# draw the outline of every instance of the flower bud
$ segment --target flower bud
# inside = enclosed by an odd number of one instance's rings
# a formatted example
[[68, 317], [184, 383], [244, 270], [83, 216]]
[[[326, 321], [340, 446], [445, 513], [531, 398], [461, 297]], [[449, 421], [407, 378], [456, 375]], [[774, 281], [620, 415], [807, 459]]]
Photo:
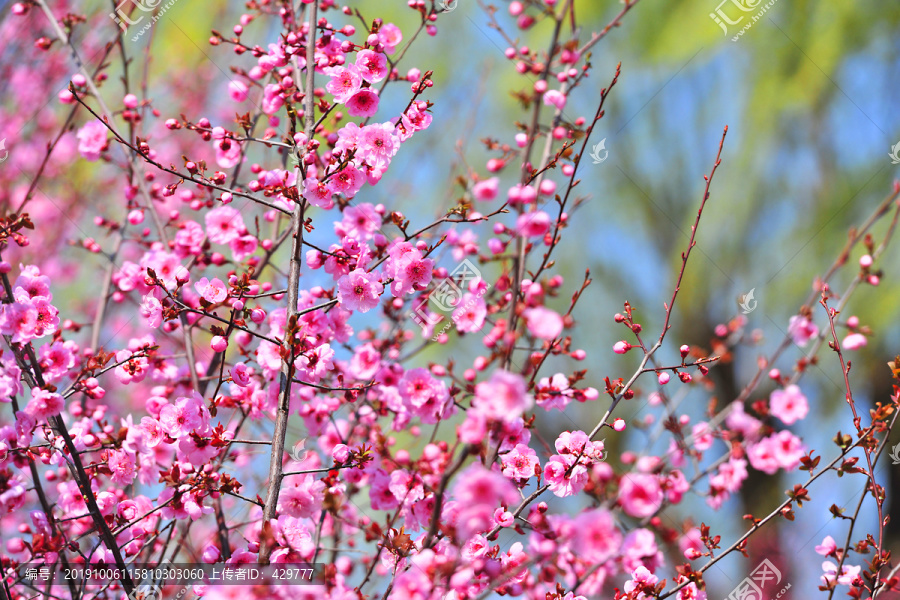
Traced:
[[618, 342], [614, 344], [613, 349], [616, 354], [623, 354], [629, 351], [633, 346], [627, 342], [623, 340]]

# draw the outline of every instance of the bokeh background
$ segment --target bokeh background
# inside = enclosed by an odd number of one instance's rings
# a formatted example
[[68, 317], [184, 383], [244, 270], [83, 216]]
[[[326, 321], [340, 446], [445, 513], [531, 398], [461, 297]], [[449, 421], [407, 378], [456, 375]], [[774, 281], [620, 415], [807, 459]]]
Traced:
[[[588, 384], [601, 389], [603, 377], [628, 377], [638, 357], [613, 355], [610, 348], [624, 333], [612, 320], [626, 299], [633, 305], [649, 339], [657, 336], [687, 240], [724, 125], [730, 126], [721, 166], [715, 178], [661, 360], [673, 365], [680, 343], [708, 347], [714, 327], [738, 315], [737, 297], [753, 289], [759, 306], [747, 316], [747, 335], [755, 330], [761, 340], [713, 370], [714, 392], [694, 389], [681, 404], [697, 420], [702, 418], [711, 394], [723, 405], [736, 397], [757, 368], [757, 358], [774, 350], [814, 283], [838, 255], [851, 225], [861, 222], [890, 191], [898, 168], [887, 155], [900, 138], [899, 3], [853, 3], [842, 0], [780, 0], [735, 43], [710, 17], [717, 0], [641, 0], [615, 29], [592, 50], [593, 75], [570, 97], [564, 117], [591, 116], [619, 61], [623, 70], [592, 140], [605, 138], [609, 156], [603, 164], [582, 163], [578, 193], [591, 196], [578, 210], [554, 258], [566, 284], [555, 308], [562, 311], [588, 268], [594, 279], [575, 312], [574, 346], [587, 350]], [[509, 92], [530, 86], [503, 55], [506, 44], [475, 0], [458, 0], [457, 8], [439, 19], [437, 36], [420, 39], [400, 66], [434, 70], [434, 123], [404, 146], [385, 179], [356, 198], [404, 212], [418, 226], [445, 212], [462, 193], [453, 177], [469, 169], [486, 176], [483, 137], [510, 143], [526, 113]], [[232, 62], [250, 68], [253, 60], [207, 44], [211, 28], [229, 32], [242, 8], [241, 2], [177, 0], [146, 35], [126, 45], [138, 65], [150, 48], [146, 82], [165, 117], [178, 112], [230, 121], [235, 109], [226, 92]], [[813, 501], [798, 511], [795, 523], [778, 520], [753, 539], [750, 560], [733, 554], [706, 574], [709, 598], [723, 598], [762, 557], [776, 559], [792, 588], [784, 598], [806, 598], [815, 593], [822, 559], [812, 550], [829, 533], [842, 545], [847, 527], [827, 512], [831, 503], [852, 510], [865, 484], [863, 475], [821, 479], [809, 490]], [[101, 232], [90, 221], [96, 211], [121, 219], [120, 190], [95, 180], [92, 165], [74, 161], [71, 145], [58, 154], [31, 207], [36, 217], [62, 210], [58, 233], [40, 252], [58, 254], [62, 304], [89, 311], [106, 263], [70, 243]], [[43, 78], [39, 53], [26, 43], [50, 32], [45, 25], [30, 36], [21, 34], [0, 44], [0, 139], [5, 137], [11, 158], [0, 166], [0, 202], [11, 202], [40, 162], [34, 141], [46, 133], [39, 123], [65, 111], [54, 98], [74, 70], [62, 55], [43, 93], [27, 91], [13, 75], [30, 64], [32, 77]], [[853, 353], [851, 379], [859, 406], [888, 398], [892, 386], [886, 362], [900, 352], [899, 247], [894, 245], [878, 265], [884, 272], [879, 287], [861, 286], [847, 310], [875, 330], [867, 347]], [[836, 357], [826, 350], [800, 384], [812, 403], [810, 417], [791, 428], [828, 461], [838, 450], [830, 441], [839, 428], [848, 432], [850, 418]], [[744, 531], [746, 513], [763, 516], [784, 499], [783, 491], [806, 478], [798, 473], [768, 479], [755, 474], [715, 515], [698, 495], [667, 511], [670, 526], [687, 515], [711, 525], [727, 544]], [[77, 42], [96, 47], [116, 35], [109, 3], [89, 2], [50, 5], [91, 15], [90, 26], [77, 30]], [[605, 400], [573, 405], [541, 423], [540, 435], [552, 440], [560, 430], [591, 427], [607, 407]], [[453, 335], [448, 345], [431, 344], [414, 358], [418, 365], [452, 356], [461, 367], [469, 367], [482, 337]], [[583, 41], [610, 21], [624, 6], [614, 0], [575, 0]], [[377, 15], [412, 32], [419, 17], [401, 0], [350, 1], [370, 19]], [[888, 512], [896, 515], [900, 469], [884, 456], [876, 471], [888, 488]], [[614, 453], [646, 450], [647, 433], [635, 427], [609, 444]], [[110, 345], [125, 344], [118, 331], [133, 317], [134, 307], [116, 306], [104, 337]], [[660, 413], [638, 398], [619, 409], [629, 420]], [[277, 34], [256, 22], [246, 28], [245, 39], [265, 45]], [[523, 42], [542, 49], [549, 33], [546, 23], [520, 36]], [[382, 107], [406, 105], [408, 89], [400, 85], [388, 90]], [[872, 500], [865, 505], [857, 533], [871, 530], [876, 520]], [[804, 350], [792, 347], [775, 366], [788, 373]], [[0, 0], [4, 32], [13, 27], [9, 0]], [[501, 0], [497, 19], [512, 33], [514, 24]], [[835, 278], [841, 290], [857, 272], [852, 264]], [[313, 238], [330, 244], [330, 225], [323, 223]], [[579, 366], [552, 360], [547, 375]], [[765, 381], [750, 400], [765, 398], [774, 386]], [[66, 278], [69, 260], [83, 265], [77, 276]], [[502, 176], [503, 190], [517, 179], [512, 171]], [[897, 523], [887, 527], [896, 550]], [[816, 321], [821, 328], [827, 323], [819, 306]], [[316, 274], [306, 274], [304, 285], [319, 281]], [[304, 436], [298, 419], [291, 435]], [[440, 263], [452, 269], [453, 259], [445, 255]], [[886, 221], [873, 230], [883, 236]]]

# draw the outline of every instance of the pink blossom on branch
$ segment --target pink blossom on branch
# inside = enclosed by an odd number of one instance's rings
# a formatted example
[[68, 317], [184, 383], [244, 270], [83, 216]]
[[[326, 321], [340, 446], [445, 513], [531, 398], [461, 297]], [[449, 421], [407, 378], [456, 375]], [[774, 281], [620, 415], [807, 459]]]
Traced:
[[102, 151], [106, 148], [108, 131], [107, 127], [98, 121], [89, 121], [78, 131], [77, 136], [79, 141], [78, 150], [85, 159], [92, 162], [96, 161], [100, 158]]
[[338, 283], [338, 299], [342, 306], [348, 310], [365, 313], [378, 305], [384, 287], [379, 280], [377, 274], [368, 273], [361, 269], [356, 269], [341, 278]]
[[215, 278], [211, 281], [204, 276], [195, 284], [195, 288], [202, 298], [211, 304], [215, 304], [224, 301], [228, 294], [225, 284], [219, 279]]
[[527, 391], [527, 387], [524, 380], [520, 375], [503, 371], [495, 371], [489, 381], [477, 384], [472, 404], [473, 408], [489, 419], [501, 421], [508, 421], [520, 418], [524, 411], [530, 409], [533, 403], [533, 399]]
[[776, 390], [772, 392], [770, 399], [770, 407], [774, 415], [787, 425], [791, 425], [797, 421], [805, 418], [809, 412], [809, 408], [807, 399], [802, 393], [797, 385], [791, 385], [782, 390]]
[[851, 333], [845, 337], [842, 343], [842, 347], [848, 350], [856, 350], [866, 346], [868, 342], [867, 338], [862, 333]]
[[544, 307], [535, 307], [537, 308], [526, 309], [524, 312], [529, 332], [536, 337], [545, 340], [551, 340], [557, 338], [562, 332], [564, 324], [563, 319], [559, 314], [552, 310]]
[[[34, 140], [18, 140], [11, 159], [27, 169], [0, 169], [13, 209], [0, 216], [0, 329], [7, 339], [0, 357], [0, 402], [11, 405], [0, 427], [0, 506], [10, 562], [82, 560], [70, 544], [95, 549], [86, 559], [110, 564], [194, 557], [213, 566], [331, 560], [311, 598], [468, 599], [498, 595], [527, 598], [700, 598], [711, 555], [705, 541], [721, 533], [715, 511], [728, 509], [751, 475], [783, 477], [794, 485], [786, 504], [751, 528], [754, 535], [808, 501], [801, 490], [841, 465], [845, 477], [869, 478], [864, 493], [882, 489], [862, 459], [850, 470], [843, 437], [822, 452], [784, 427], [809, 417], [809, 404], [798, 383], [814, 357], [789, 365], [788, 353], [758, 359], [758, 373], [736, 397], [722, 398], [710, 372], [719, 360], [744, 361], [748, 318], [739, 316], [717, 326], [708, 344], [688, 327], [689, 347], [667, 337], [686, 301], [668, 289], [657, 315], [626, 302], [607, 333], [580, 328], [589, 276], [574, 286], [568, 273], [586, 266], [570, 228], [588, 192], [577, 187], [604, 125], [604, 103], [619, 77], [598, 81], [586, 58], [601, 36], [575, 32], [614, 31], [634, 2], [606, 29], [583, 23], [557, 2], [509, 3], [510, 22], [484, 17], [517, 46], [506, 50], [513, 89], [500, 88], [509, 77], [486, 79], [486, 100], [513, 94], [528, 112], [478, 124], [479, 153], [461, 147], [445, 190], [433, 184], [426, 145], [435, 125], [463, 134], [459, 119], [432, 90], [458, 84], [453, 68], [434, 81], [414, 43], [430, 41], [360, 8], [366, 19], [326, 1], [304, 0], [291, 11], [249, 7], [208, 40], [223, 69], [190, 73], [199, 82], [227, 70], [228, 84], [158, 87], [156, 77], [137, 84], [142, 52], [125, 65], [111, 52], [93, 78], [69, 64], [73, 50], [91, 56], [80, 30], [108, 15], [65, 18], [72, 40], [55, 38], [60, 23], [28, 3], [16, 3], [11, 18], [22, 25], [5, 38], [42, 77], [27, 77], [21, 64], [10, 72], [14, 116], [39, 100], [41, 86], [64, 105], [29, 124]], [[843, 429], [862, 458], [887, 438], [890, 414], [874, 409]], [[837, 341], [807, 300], [789, 324], [784, 346]], [[431, 37], [452, 9], [411, 1], [408, 8]], [[859, 587], [861, 567], [828, 562], [821, 582]], [[873, 334], [851, 316], [840, 348], [857, 351]], [[564, 115], [587, 85], [602, 91], [590, 115]], [[680, 265], [682, 277], [721, 153], [721, 143]], [[610, 334], [615, 354], [589, 361], [582, 344]], [[45, 208], [39, 191], [73, 179], [79, 186], [54, 190], [64, 218]], [[243, 597], [281, 597], [285, 590], [263, 583], [234, 592]], [[854, 553], [828, 537], [814, 551], [838, 560]], [[87, 591], [96, 600], [132, 595], [124, 585]], [[872, 248], [859, 264], [864, 281], [877, 285]], [[835, 290], [836, 280], [815, 286], [826, 307]], [[194, 591], [213, 599], [233, 592], [205, 584]], [[68, 120], [74, 107], [86, 121], [74, 130]], [[551, 42], [539, 19], [554, 25], [559, 37]], [[776, 391], [759, 396], [766, 372]], [[62, 79], [73, 87], [57, 94]]]
[[37, 421], [43, 421], [52, 416], [59, 415], [63, 410], [65, 403], [61, 395], [37, 388], [32, 388], [32, 399], [29, 401], [25, 411]]

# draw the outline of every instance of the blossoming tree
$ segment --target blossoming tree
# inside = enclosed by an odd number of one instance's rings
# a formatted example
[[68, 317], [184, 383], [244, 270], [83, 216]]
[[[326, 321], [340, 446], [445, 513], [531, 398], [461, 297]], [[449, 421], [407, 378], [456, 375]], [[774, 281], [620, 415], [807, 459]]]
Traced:
[[[746, 551], [747, 539], [812, 502], [816, 480], [847, 474], [867, 481], [860, 503], [878, 510], [878, 528], [865, 533], [849, 515], [845, 544], [826, 537], [815, 551], [827, 557], [821, 590], [870, 597], [899, 584], [884, 536], [884, 489], [874, 474], [896, 417], [897, 389], [865, 412], [853, 398], [850, 352], [865, 344], [869, 330], [841, 314], [859, 286], [879, 284], [876, 263], [885, 252], [900, 214], [897, 186], [858, 228], [790, 322], [785, 340], [735, 397], [710, 402], [707, 420], [692, 422], [673, 399], [687, 389], [709, 391], [709, 370], [745, 340], [742, 315], [720, 325], [706, 348], [683, 345], [667, 336], [721, 159], [727, 131], [709, 143], [709, 169], [697, 191], [697, 212], [673, 288], [661, 303], [662, 328], [648, 335], [629, 302], [608, 323], [624, 333], [605, 358], [638, 354], [637, 369], [607, 375], [571, 339], [590, 274], [575, 285], [554, 272], [554, 257], [581, 197], [578, 176], [621, 72], [594, 72], [590, 55], [639, 2], [627, 0], [611, 22], [590, 35], [578, 27], [575, 0], [534, 0], [504, 3], [518, 30], [508, 30], [487, 5], [483, 17], [508, 43], [509, 68], [521, 76], [515, 92], [524, 107], [517, 133], [484, 140], [489, 161], [466, 169], [458, 202], [432, 222], [414, 222], [393, 207], [367, 202], [367, 191], [392, 175], [392, 162], [412, 137], [428, 136], [434, 112], [430, 65], [407, 64], [457, 3], [408, 0], [419, 26], [411, 32], [378, 18], [379, 2], [340, 5], [334, 0], [250, 1], [229, 35], [213, 31], [207, 51], [235, 61], [225, 83], [232, 120], [202, 117], [208, 92], [186, 85], [159, 92], [147, 85], [147, 57], [132, 54], [131, 36], [142, 19], [147, 24], [161, 3], [117, 5], [113, 14], [78, 14], [66, 1], [24, 0], [14, 4], [2, 31], [28, 58], [3, 70], [8, 81], [21, 83], [20, 111], [41, 101], [29, 77], [66, 81], [51, 116], [14, 122], [33, 142], [12, 144], [10, 163], [29, 179], [0, 196], [0, 327], [5, 343], [0, 359], [0, 508], [4, 534], [3, 587], [6, 598], [124, 598], [128, 597], [483, 599], [495, 594], [532, 598], [705, 598], [704, 574], [725, 556]], [[313, 585], [290, 587], [268, 577], [236, 588], [205, 580], [181, 590], [129, 576], [114, 581], [41, 583], [21, 567], [156, 564], [316, 564]], [[724, 539], [711, 512], [676, 521], [666, 511], [694, 492], [716, 511], [745, 483], [750, 469], [769, 476], [788, 471], [795, 484], [775, 510], [747, 516], [745, 533]], [[800, 381], [811, 363], [842, 374], [848, 425], [831, 447], [811, 448], [789, 428], [812, 412]], [[607, 442], [632, 428], [616, 410], [637, 400], [648, 403], [654, 439], [669, 435], [668, 451], [611, 455]], [[75, 261], [50, 260], [74, 234], [79, 252], [101, 256], [105, 271], [90, 302], [65, 292]], [[66, 177], [69, 162], [88, 169], [102, 202], [86, 203], [75, 196], [50, 211], [41, 186]], [[595, 404], [598, 420], [542, 438], [540, 422], [574, 402]], [[564, 111], [569, 97], [596, 80], [605, 82], [593, 116], [568, 120]], [[423, 360], [425, 349], [441, 351], [459, 339], [474, 342], [466, 363]], [[87, 215], [104, 234], [100, 240], [71, 231], [71, 224]], [[796, 365], [775, 366], [791, 344], [808, 349]], [[857, 268], [847, 289], [833, 290], [834, 274]], [[757, 391], [768, 377], [776, 388], [766, 396]], [[91, 27], [103, 31], [111, 41], [87, 35]], [[403, 96], [401, 105], [387, 101], [386, 91]], [[863, 247], [858, 267], [847, 259]]]

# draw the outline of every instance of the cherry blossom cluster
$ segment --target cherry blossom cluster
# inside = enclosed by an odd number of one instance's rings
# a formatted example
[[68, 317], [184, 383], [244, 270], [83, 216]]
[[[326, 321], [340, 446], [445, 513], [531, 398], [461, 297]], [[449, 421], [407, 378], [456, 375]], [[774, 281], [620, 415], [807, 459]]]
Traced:
[[[0, 74], [24, 91], [0, 119], [21, 131], [0, 174], [0, 335], [0, 523], [6, 533], [0, 566], [11, 599], [43, 593], [17, 569], [24, 565], [317, 563], [315, 585], [292, 588], [268, 580], [237, 588], [198, 581], [188, 592], [202, 598], [483, 600], [495, 594], [545, 600], [707, 598], [705, 573], [725, 556], [748, 552], [747, 539], [813, 502], [809, 488], [823, 475], [867, 478], [863, 496], [879, 509], [879, 530], [855, 533], [855, 515], [844, 548], [829, 536], [808, 553], [825, 555], [821, 587], [860, 596], [897, 587], [899, 581], [884, 540], [884, 491], [874, 471], [898, 412], [900, 382], [865, 415], [852, 396], [850, 354], [865, 346], [873, 328], [840, 315], [860, 285], [874, 286], [900, 212], [896, 185], [786, 324], [786, 338], [736, 397], [712, 401], [701, 420], [679, 406], [686, 394], [715, 396], [710, 370], [759, 340], [744, 315], [720, 324], [706, 346], [675, 343], [669, 335], [683, 278], [722, 157], [727, 127], [698, 193], [699, 210], [670, 295], [655, 309], [624, 304], [608, 325], [624, 337], [603, 355], [589, 357], [576, 324], [592, 274], [575, 283], [554, 271], [559, 253], [578, 249], [564, 233], [588, 200], [577, 187], [582, 160], [622, 71], [594, 73], [590, 53], [639, 3], [627, 0], [610, 24], [576, 27], [576, 0], [512, 1], [479, 14], [507, 46], [504, 52], [523, 111], [482, 139], [488, 159], [453, 172], [454, 204], [424, 223], [374, 199], [376, 186], [396, 175], [396, 157], [427, 136], [441, 110], [429, 90], [465, 82], [436, 83], [429, 65], [408, 66], [413, 43], [426, 43], [455, 12], [432, 0], [409, 0], [410, 29], [378, 18], [379, 2], [342, 6], [335, 0], [247, 2], [228, 35], [214, 30], [208, 41], [215, 65], [200, 73], [174, 71], [155, 90], [124, 32], [105, 14], [78, 14], [70, 3], [22, 0], [0, 30], [24, 56]], [[805, 376], [811, 363], [843, 373], [850, 426], [830, 447], [814, 448], [791, 428], [812, 415]], [[796, 481], [784, 502], [768, 515], [746, 515], [746, 534], [731, 542], [715, 532], [753, 471]], [[145, 598], [144, 581], [53, 586], [53, 597], [104, 599]], [[572, 117], [571, 97], [587, 82], [602, 90], [592, 115]], [[580, 405], [593, 409], [595, 420], [556, 427]], [[48, 99], [52, 102], [29, 122], [17, 114]], [[793, 345], [805, 353], [792, 365], [782, 355]], [[854, 273], [846, 257], [858, 247], [864, 252]], [[625, 404], [643, 407], [638, 418], [623, 418]], [[889, 213], [894, 219], [876, 238], [874, 227]], [[653, 339], [644, 323], [662, 321]], [[890, 367], [900, 381], [900, 357]]]

